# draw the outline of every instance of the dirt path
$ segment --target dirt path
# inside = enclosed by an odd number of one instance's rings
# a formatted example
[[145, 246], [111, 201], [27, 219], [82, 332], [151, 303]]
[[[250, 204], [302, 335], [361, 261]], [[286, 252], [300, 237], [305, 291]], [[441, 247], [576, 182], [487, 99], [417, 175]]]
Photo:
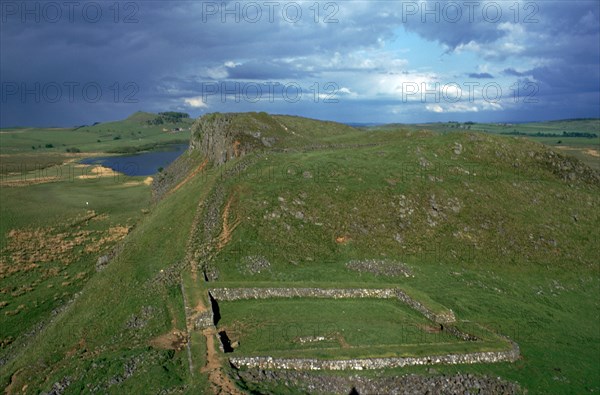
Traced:
[[[202, 333], [206, 340], [206, 365], [199, 369], [200, 373], [207, 374], [211, 385], [212, 392], [217, 395], [245, 395], [236, 386], [222, 369], [222, 363], [218, 353], [216, 350], [215, 337], [218, 334], [215, 327], [203, 329]], [[208, 310], [200, 297], [195, 307], [193, 317], [197, 316], [197, 313], [206, 311]], [[194, 330], [193, 319], [187, 319], [188, 324], [187, 327], [189, 333]]]
[[232, 224], [229, 224], [229, 216], [231, 208], [232, 203], [235, 197], [235, 193], [232, 193], [227, 202], [224, 208], [222, 216], [222, 229], [217, 247], [219, 251], [231, 240], [232, 233], [235, 229], [241, 222], [238, 217]]
[[169, 194], [173, 193], [189, 182], [192, 179], [200, 172], [205, 168], [208, 163], [208, 159], [205, 159], [203, 163], [190, 174], [170, 191], [169, 190]]
[[346, 349], [351, 348], [351, 346], [347, 343], [345, 339], [341, 333], [336, 333], [335, 336], [341, 348]]
[[206, 356], [207, 360], [206, 366], [200, 369], [201, 372], [208, 373], [213, 392], [218, 395], [244, 395], [244, 393], [240, 391], [226, 374], [221, 370], [221, 362], [215, 348], [215, 344], [214, 340], [216, 335], [216, 331], [213, 327], [203, 330], [203, 334], [206, 338], [207, 354]]

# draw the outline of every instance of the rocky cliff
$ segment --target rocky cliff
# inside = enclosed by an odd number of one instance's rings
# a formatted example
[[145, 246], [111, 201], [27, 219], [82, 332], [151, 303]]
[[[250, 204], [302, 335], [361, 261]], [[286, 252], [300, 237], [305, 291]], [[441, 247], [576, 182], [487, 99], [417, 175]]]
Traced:
[[205, 161], [216, 166], [222, 165], [228, 161], [243, 156], [252, 151], [261, 150], [272, 146], [280, 140], [285, 127], [271, 116], [265, 113], [213, 113], [202, 116], [195, 121], [192, 127], [189, 150], [175, 161], [166, 169], [155, 176], [153, 184], [153, 197], [155, 201], [159, 200], [169, 192], [186, 181], [186, 177], [198, 170], [200, 166], [204, 169], [209, 167], [200, 164]]
[[272, 146], [276, 139], [272, 136], [274, 120], [266, 114], [252, 114], [212, 113], [201, 117], [193, 124], [190, 145], [190, 149], [199, 151], [215, 165], [220, 165], [232, 159], [243, 156], [251, 151], [261, 149]]

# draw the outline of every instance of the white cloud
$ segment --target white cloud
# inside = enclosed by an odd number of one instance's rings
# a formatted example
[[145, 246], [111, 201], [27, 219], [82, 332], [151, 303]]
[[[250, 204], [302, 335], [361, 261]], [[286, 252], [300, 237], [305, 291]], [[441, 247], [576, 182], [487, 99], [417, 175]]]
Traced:
[[346, 87], [343, 87], [339, 89], [338, 93], [343, 95], [349, 97], [355, 98], [358, 97], [358, 94], [350, 89]]
[[208, 108], [208, 105], [203, 101], [202, 97], [198, 96], [197, 97], [193, 97], [184, 99], [184, 103], [189, 106], [195, 108]]
[[444, 110], [440, 105], [436, 104], [437, 105], [427, 105], [426, 108], [428, 111], [438, 113], [443, 113], [444, 111]]
[[211, 67], [204, 67], [200, 69], [200, 76], [210, 78], [215, 80], [224, 79], [229, 77], [229, 70], [241, 65], [242, 64], [232, 61], [227, 61], [222, 64], [217, 66]]
[[496, 111], [503, 110], [503, 107], [498, 103], [487, 102], [484, 100], [480, 100], [479, 102], [473, 103], [466, 102], [450, 103], [429, 104], [425, 105], [425, 109], [430, 112], [439, 113], [474, 113], [482, 111]]

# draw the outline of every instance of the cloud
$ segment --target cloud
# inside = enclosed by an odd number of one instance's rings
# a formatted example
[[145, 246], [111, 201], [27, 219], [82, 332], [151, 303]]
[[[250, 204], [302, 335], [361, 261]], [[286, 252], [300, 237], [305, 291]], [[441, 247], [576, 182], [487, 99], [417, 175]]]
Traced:
[[510, 76], [515, 76], [520, 77], [528, 75], [528, 73], [526, 72], [520, 72], [516, 70], [513, 68], [505, 68], [502, 73], [505, 75]]
[[438, 104], [434, 104], [436, 105], [427, 105], [426, 108], [429, 111], [437, 113], [443, 113], [444, 111], [444, 109]]
[[188, 98], [184, 99], [184, 103], [189, 106], [193, 108], [206, 108], [209, 106], [204, 102], [202, 97], [191, 97], [193, 98]]
[[451, 103], [429, 104], [425, 106], [426, 110], [431, 112], [438, 113], [477, 113], [483, 111], [499, 111], [503, 110], [503, 106], [497, 103], [494, 103], [482, 101], [478, 101], [478, 103], [468, 103], [463, 102], [459, 103]]
[[482, 79], [492, 79], [494, 78], [491, 74], [487, 73], [469, 73], [468, 76], [469, 78]]
[[[479, 117], [504, 117], [510, 120], [520, 117], [547, 118], [598, 114], [599, 107], [600, 12], [597, 1], [565, 2], [513, 2], [479, 1], [471, 17], [464, 2], [429, 1], [414, 2], [371, 2], [363, 1], [318, 3], [319, 13], [314, 12], [313, 2], [296, 2], [302, 9], [302, 17], [293, 24], [283, 13], [283, 3], [276, 7], [271, 21], [263, 2], [262, 18], [252, 24], [247, 2], [227, 2], [224, 7], [239, 8], [238, 15], [223, 15], [223, 2], [137, 2], [133, 14], [136, 23], [123, 23], [132, 10], [122, 9], [116, 24], [109, 3], [97, 3], [103, 8], [103, 19], [97, 23], [86, 22], [79, 11], [73, 21], [21, 23], [20, 16], [10, 17], [0, 27], [0, 82], [22, 84], [31, 90], [39, 82], [41, 99], [39, 103], [34, 100], [34, 92], [21, 101], [21, 92], [3, 98], [0, 108], [1, 126], [20, 124], [72, 124], [120, 118], [140, 109], [159, 111], [184, 108], [198, 115], [208, 107], [216, 111], [270, 111], [355, 121], [389, 121], [399, 114], [406, 120], [426, 120], [438, 114], [458, 114], [476, 109]], [[483, 103], [465, 103], [466, 87], [458, 81], [462, 77], [500, 84], [507, 93], [516, 84], [537, 84], [538, 107], [519, 102], [513, 105], [501, 104], [502, 109]], [[293, 104], [282, 100], [280, 87], [274, 100], [232, 102], [221, 98], [221, 90], [240, 84], [293, 83], [303, 87], [302, 101]], [[420, 95], [402, 97], [408, 86], [427, 90], [456, 81], [461, 87], [448, 86], [447, 92], [464, 98], [457, 103], [432, 103], [429, 97], [423, 102]], [[71, 82], [79, 84], [71, 102], [66, 87], [59, 102], [50, 104], [43, 94], [43, 87], [53, 83], [61, 85]], [[103, 94], [98, 102], [87, 101], [82, 91], [89, 82], [101, 86]], [[337, 87], [338, 104], [328, 105], [316, 100], [330, 94], [323, 91], [327, 84]], [[492, 18], [497, 6], [501, 7], [502, 15], [498, 20]], [[455, 21], [456, 5], [461, 7], [461, 18]], [[207, 5], [218, 7], [215, 14], [208, 12]], [[214, 96], [207, 96], [207, 88], [212, 89]]]

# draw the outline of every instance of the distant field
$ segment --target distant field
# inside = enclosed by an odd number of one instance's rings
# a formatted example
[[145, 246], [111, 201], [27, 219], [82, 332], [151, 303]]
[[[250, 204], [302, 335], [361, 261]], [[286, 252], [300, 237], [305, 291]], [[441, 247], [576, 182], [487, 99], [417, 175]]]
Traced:
[[[178, 123], [155, 125], [145, 123], [152, 118], [152, 114], [137, 113], [131, 117], [122, 121], [103, 123], [92, 126], [73, 128], [32, 128], [0, 129], [0, 154], [29, 153], [43, 156], [71, 151], [91, 152], [130, 151], [148, 149], [161, 144], [189, 142], [189, 128], [193, 121], [187, 118]], [[175, 128], [181, 128], [184, 130], [177, 132], [169, 132]], [[162, 130], [167, 129], [169, 133]]]
[[[149, 186], [139, 177], [108, 176], [89, 179], [75, 179], [23, 187], [0, 187], [3, 250], [2, 254], [3, 276], [0, 280], [0, 358], [24, 358], [28, 367], [7, 380], [31, 387], [48, 388], [65, 376], [73, 377], [70, 387], [83, 392], [89, 383], [125, 393], [142, 393], [149, 388], [164, 388], [181, 386], [190, 380], [185, 353], [167, 349], [149, 347], [150, 340], [177, 330], [185, 330], [185, 319], [179, 284], [164, 287], [155, 277], [165, 266], [182, 259], [191, 221], [190, 208], [196, 205], [203, 184], [197, 179], [187, 187], [192, 187], [161, 204], [158, 222], [148, 221], [157, 208], [151, 205]], [[43, 253], [50, 248], [52, 260], [25, 271], [6, 273], [4, 264], [11, 254], [12, 238], [7, 234], [13, 229], [27, 235], [37, 229], [39, 238], [30, 248], [40, 248], [45, 239], [49, 241], [39, 250]], [[124, 243], [126, 247], [102, 272], [96, 272], [97, 258], [112, 251], [117, 243]], [[110, 379], [121, 374], [133, 361], [138, 369], [134, 378], [123, 383], [113, 383]], [[127, 239], [110, 238], [115, 227], [130, 227]], [[197, 393], [206, 393], [203, 376], [196, 376]], [[61, 247], [83, 235], [82, 243], [61, 252]], [[37, 374], [42, 359], [52, 367], [45, 374]], [[82, 294], [70, 308], [57, 315], [82, 290]], [[103, 238], [107, 238], [98, 250], [85, 251], [86, 247], [96, 247]], [[10, 368], [5, 365], [0, 371], [4, 381]], [[69, 324], [62, 320], [76, 316], [76, 322]], [[73, 336], [77, 338], [75, 348], [68, 339]], [[112, 329], [118, 329], [119, 335], [113, 336]], [[87, 210], [95, 210], [93, 218]], [[4, 178], [9, 182], [15, 176]], [[148, 283], [157, 283], [154, 289]], [[112, 235], [119, 236], [115, 228]]]
[[[377, 126], [366, 128], [372, 130], [430, 130], [443, 133], [462, 131], [476, 131], [503, 135], [514, 138], [525, 138], [551, 146], [566, 154], [574, 156], [591, 167], [600, 170], [600, 119], [585, 119], [581, 120], [572, 120], [526, 123], [520, 124], [492, 123], [474, 123], [470, 122], [464, 123], [451, 122], [447, 123], [407, 124], [395, 124]], [[576, 137], [583, 134], [588, 135], [587, 137]]]

